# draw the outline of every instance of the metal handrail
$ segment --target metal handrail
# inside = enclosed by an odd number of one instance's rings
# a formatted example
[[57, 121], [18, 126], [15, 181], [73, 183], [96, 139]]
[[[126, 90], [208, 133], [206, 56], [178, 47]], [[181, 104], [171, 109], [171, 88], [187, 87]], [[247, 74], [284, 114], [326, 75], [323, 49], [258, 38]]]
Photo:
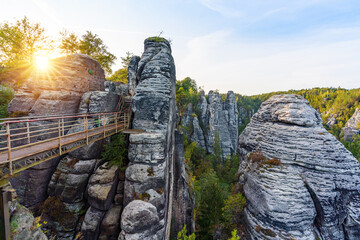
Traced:
[[74, 114], [54, 115], [34, 116], [27, 117], [11, 118], [4, 118], [0, 119], [0, 125], [4, 125], [7, 123], [17, 123], [28, 122], [41, 121], [45, 121], [57, 119], [62, 118], [71, 118], [89, 116], [101, 116], [109, 114], [122, 113], [128, 113], [125, 111], [121, 111], [123, 112], [106, 112], [87, 114]]
[[[23, 149], [32, 147], [34, 151], [26, 155], [31, 156], [40, 151], [41, 153], [41, 147], [34, 150], [34, 146], [50, 143], [54, 145], [54, 141], [58, 142], [57, 147], [55, 144], [55, 149], [58, 148], [60, 156], [63, 152], [62, 145], [67, 144], [86, 139], [86, 144], [95, 141], [88, 138], [101, 134], [101, 139], [109, 136], [129, 127], [132, 98], [127, 107], [123, 98], [121, 96], [116, 111], [119, 107], [124, 111], [91, 113], [56, 115], [34, 116], [0, 119], [0, 129], [0, 156], [4, 156], [0, 160], [0, 165], [9, 163], [9, 174], [13, 175], [13, 162], [25, 158], [26, 156], [21, 157], [23, 153]], [[72, 142], [67, 142], [70, 138], [76, 136]], [[12, 153], [21, 149], [22, 152], [16, 152], [13, 158]], [[44, 150], [47, 146], [43, 146]], [[72, 150], [65, 150], [67, 152]]]

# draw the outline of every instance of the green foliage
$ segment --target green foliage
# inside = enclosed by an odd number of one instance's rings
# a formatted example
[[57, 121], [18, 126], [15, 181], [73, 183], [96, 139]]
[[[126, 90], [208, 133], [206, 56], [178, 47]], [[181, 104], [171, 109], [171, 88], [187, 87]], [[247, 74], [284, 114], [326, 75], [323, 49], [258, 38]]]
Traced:
[[42, 50], [50, 50], [53, 48], [52, 44], [45, 35], [44, 32], [45, 30], [41, 27], [39, 23], [31, 23], [27, 17], [22, 18], [24, 19], [18, 20], [14, 23], [5, 22], [0, 25], [0, 64], [6, 68], [12, 68], [26, 66], [32, 63], [34, 59], [34, 54]]
[[176, 101], [179, 114], [182, 116], [188, 104], [191, 103], [193, 104], [193, 108], [195, 111], [195, 115], [197, 111], [197, 103], [199, 100], [199, 94], [197, 88], [197, 86], [195, 80], [191, 79], [190, 77], [186, 77], [185, 79], [176, 81]]
[[104, 161], [108, 161], [111, 165], [120, 166], [118, 167], [124, 168], [127, 164], [127, 142], [125, 136], [125, 135], [120, 133], [112, 136], [111, 139], [110, 143], [109, 143], [104, 146], [104, 150], [102, 153], [102, 158]]
[[111, 76], [107, 78], [107, 80], [117, 82], [121, 82], [125, 84], [129, 83], [128, 82], [127, 77], [128, 72], [127, 68], [122, 68], [118, 70], [114, 72], [115, 73], [111, 75]]
[[157, 36], [153, 36], [155, 37], [148, 37], [147, 40], [152, 41], [158, 42], [162, 42], [166, 40], [165, 38]]
[[12, 220], [10, 224], [10, 232], [12, 233], [16, 232], [16, 231], [18, 228], [18, 222], [13, 220]]
[[237, 231], [238, 230], [234, 229], [231, 234], [232, 234], [230, 239], [228, 240], [240, 240], [240, 237], [237, 236]]
[[134, 54], [130, 52], [126, 52], [126, 57], [121, 57], [121, 60], [123, 67], [127, 69], [129, 66], [131, 58], [135, 55]]
[[230, 230], [235, 228], [241, 220], [246, 204], [246, 200], [244, 196], [240, 193], [236, 193], [238, 194], [233, 194], [228, 197], [225, 201], [223, 209], [222, 208], [224, 221], [225, 228], [226, 230]]
[[228, 194], [225, 187], [223, 183], [221, 183], [214, 170], [210, 169], [202, 175], [202, 177], [194, 183], [196, 203], [196, 215], [197, 231], [199, 239], [208, 239], [212, 238], [213, 233], [218, 225], [223, 221], [222, 216], [222, 209], [224, 206], [224, 202]]
[[348, 141], [345, 141], [344, 144], [347, 149], [358, 159], [358, 160], [360, 164], [360, 135], [358, 135], [354, 137], [352, 142]]
[[71, 54], [80, 52], [80, 53], [89, 55], [93, 58], [98, 61], [101, 66], [105, 71], [107, 75], [110, 75], [112, 72], [111, 66], [113, 65], [116, 59], [115, 55], [114, 55], [108, 51], [108, 47], [104, 44], [103, 40], [96, 34], [91, 33], [93, 32], [88, 31], [83, 35], [79, 38], [76, 34], [67, 32], [68, 31], [64, 31], [60, 33], [61, 35], [61, 43], [59, 47], [64, 53]]
[[187, 234], [186, 225], [185, 225], [181, 231], [177, 234], [177, 240], [193, 240], [197, 239], [195, 238], [195, 234], [194, 233], [188, 236]]
[[126, 57], [121, 57], [122, 65], [123, 63], [123, 68], [122, 68], [118, 70], [108, 78], [107, 79], [107, 80], [117, 82], [121, 82], [125, 84], [129, 83], [128, 82], [127, 76], [128, 72], [128, 67], [133, 54], [129, 52], [126, 52]]
[[65, 30], [61, 32], [60, 31], [61, 38], [61, 42], [59, 48], [60, 48], [62, 53], [64, 53], [68, 55], [72, 54], [80, 52], [79, 51], [79, 46], [80, 40], [78, 36], [74, 33], [69, 33], [69, 31]]
[[340, 133], [345, 124], [353, 114], [356, 108], [360, 106], [360, 89], [353, 89], [349, 90], [340, 88], [315, 88], [311, 89], [293, 90], [275, 92], [251, 96], [247, 96], [237, 95], [237, 103], [244, 110], [245, 116], [241, 119], [247, 123], [251, 117], [248, 113], [252, 110], [256, 112], [259, 108], [262, 102], [274, 95], [283, 94], [297, 94], [302, 96], [308, 100], [311, 106], [323, 114], [323, 119], [325, 122], [330, 115], [336, 116], [337, 123], [328, 130], [340, 140]]
[[4, 118], [9, 117], [9, 115], [8, 110], [7, 112], [9, 102], [11, 101], [14, 96], [14, 93], [11, 88], [6, 86], [0, 85], [0, 118]]

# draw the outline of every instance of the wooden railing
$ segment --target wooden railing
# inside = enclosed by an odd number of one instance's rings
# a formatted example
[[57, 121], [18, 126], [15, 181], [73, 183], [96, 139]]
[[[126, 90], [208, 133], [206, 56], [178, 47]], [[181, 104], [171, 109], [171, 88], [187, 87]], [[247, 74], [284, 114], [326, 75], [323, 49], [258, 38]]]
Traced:
[[[0, 166], [1, 170], [5, 169], [3, 165], [8, 165], [8, 170], [0, 172], [0, 179], [6, 173], [6, 175], [11, 175], [34, 165], [40, 161], [30, 161], [21, 164], [20, 168], [16, 169], [16, 162], [51, 150], [53, 152], [46, 157], [49, 159], [58, 156], [112, 135], [129, 128], [130, 120], [130, 105], [126, 111], [118, 112], [95, 113], [89, 114], [80, 114], [56, 116], [40, 116], [16, 118], [0, 119], [0, 129]], [[81, 141], [81, 144], [72, 144]]]

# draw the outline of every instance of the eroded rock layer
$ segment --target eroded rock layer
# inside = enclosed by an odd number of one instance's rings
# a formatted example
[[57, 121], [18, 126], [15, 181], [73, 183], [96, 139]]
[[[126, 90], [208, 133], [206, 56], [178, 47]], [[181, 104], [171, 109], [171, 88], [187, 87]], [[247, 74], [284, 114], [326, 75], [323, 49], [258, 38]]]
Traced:
[[200, 115], [196, 115], [191, 102], [187, 107], [186, 111], [183, 115], [181, 124], [183, 127], [183, 131], [190, 142], [197, 142], [198, 145], [209, 153], [214, 153], [214, 147], [217, 137], [221, 148], [223, 157], [223, 158], [230, 157], [236, 154], [237, 148], [239, 117], [237, 103], [235, 94], [231, 91], [228, 92], [225, 101], [222, 101], [220, 94], [210, 90], [207, 100], [203, 91], [200, 96], [200, 100], [197, 105]]
[[359, 163], [345, 147], [323, 128], [321, 118], [318, 112], [313, 109], [305, 99], [297, 95], [278, 95], [272, 97], [261, 105], [261, 107], [239, 138], [239, 151], [241, 155], [241, 161], [239, 171], [239, 181], [243, 188], [247, 202], [245, 212], [248, 233], [250, 239], [302, 239], [306, 240], [317, 239], [341, 240], [356, 239], [360, 236], [360, 178]]
[[172, 196], [172, 180], [169, 174], [173, 165], [174, 143], [174, 135], [176, 116], [175, 89], [175, 68], [169, 42], [164, 39], [146, 39], [145, 44], [145, 49], [141, 60], [137, 62], [136, 79], [130, 81], [138, 83], [133, 100], [133, 129], [145, 129], [146, 133], [130, 134], [129, 157], [130, 164], [126, 170], [126, 174], [124, 203], [125, 207], [121, 222], [122, 231], [118, 239], [167, 239], [170, 224]]

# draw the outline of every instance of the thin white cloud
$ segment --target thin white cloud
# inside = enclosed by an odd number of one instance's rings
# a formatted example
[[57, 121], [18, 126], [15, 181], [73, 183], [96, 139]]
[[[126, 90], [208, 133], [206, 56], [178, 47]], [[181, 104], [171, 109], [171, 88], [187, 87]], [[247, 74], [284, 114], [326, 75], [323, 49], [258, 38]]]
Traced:
[[232, 8], [226, 5], [226, 1], [212, 0], [198, 0], [201, 4], [213, 11], [217, 12], [226, 17], [239, 17], [243, 16], [243, 13], [235, 8]]
[[316, 35], [306, 36], [295, 39], [278, 39], [274, 41], [253, 42], [249, 41], [234, 41], [232, 31], [219, 31], [195, 38], [188, 42], [188, 53], [179, 64], [181, 67], [178, 71], [178, 80], [189, 75], [197, 81], [199, 86], [205, 86], [205, 90], [218, 89], [222, 92], [230, 90], [244, 94], [255, 94], [274, 91], [318, 87], [333, 87], [358, 88], [360, 80], [360, 60], [357, 54], [360, 50], [360, 35], [351, 35], [338, 39], [339, 35], [349, 32], [359, 32], [358, 29], [338, 29], [322, 31]]

